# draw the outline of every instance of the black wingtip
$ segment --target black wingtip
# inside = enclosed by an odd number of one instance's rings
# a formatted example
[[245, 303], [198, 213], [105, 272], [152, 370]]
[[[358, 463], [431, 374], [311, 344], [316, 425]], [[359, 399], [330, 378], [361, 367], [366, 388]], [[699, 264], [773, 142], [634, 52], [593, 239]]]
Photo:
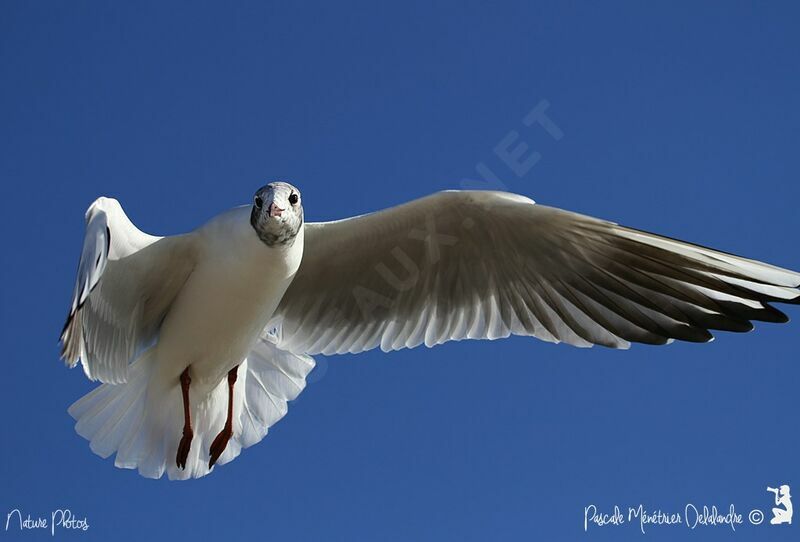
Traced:
[[768, 304], [764, 303], [764, 306], [769, 315], [770, 319], [765, 321], [776, 323], [786, 323], [790, 321], [790, 319], [788, 315], [781, 311]]
[[784, 313], [765, 302], [762, 302], [762, 308], [757, 308], [730, 301], [717, 301], [717, 304], [722, 308], [725, 313], [734, 315], [736, 317], [745, 319], [751, 321], [753, 320], [774, 323], [785, 323], [789, 321], [789, 317]]
[[72, 322], [74, 317], [74, 313], [71, 312], [68, 316], [63, 326], [56, 344], [63, 342], [64, 338], [65, 335], [68, 328]]

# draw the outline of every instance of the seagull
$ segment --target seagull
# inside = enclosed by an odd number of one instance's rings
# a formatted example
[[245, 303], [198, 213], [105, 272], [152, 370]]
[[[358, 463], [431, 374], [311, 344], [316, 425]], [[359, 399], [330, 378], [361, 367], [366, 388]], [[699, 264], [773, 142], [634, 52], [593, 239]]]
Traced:
[[753, 329], [752, 321], [787, 323], [788, 317], [769, 303], [800, 303], [800, 273], [591, 217], [537, 204], [525, 196], [495, 191], [444, 191], [381, 211], [333, 222], [305, 223], [301, 192], [287, 182], [272, 182], [255, 191], [252, 203], [224, 212], [189, 234], [161, 237], [143, 233], [129, 219], [116, 199], [100, 197], [86, 210], [86, 229], [70, 310], [60, 338], [61, 356], [70, 368], [80, 362], [88, 379], [103, 383], [69, 407], [77, 431], [96, 454], [150, 478], [184, 479], [201, 477], [238, 456], [241, 450], [260, 441], [303, 389], [316, 355], [351, 354], [379, 348], [384, 352], [463, 339], [497, 339], [514, 335], [531, 336], [548, 342], [627, 349], [633, 343], [660, 345], [674, 341], [709, 342], [712, 330], [743, 332]]

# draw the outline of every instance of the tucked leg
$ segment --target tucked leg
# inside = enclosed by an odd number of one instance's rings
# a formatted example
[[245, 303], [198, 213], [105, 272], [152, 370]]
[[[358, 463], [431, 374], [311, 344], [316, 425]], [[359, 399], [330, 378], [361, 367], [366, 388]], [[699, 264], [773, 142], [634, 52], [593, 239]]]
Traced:
[[209, 469], [214, 465], [224, 451], [232, 435], [234, 385], [237, 379], [238, 365], [230, 370], [227, 377], [228, 385], [228, 405], [226, 421], [223, 430], [217, 435], [210, 448]]
[[191, 447], [191, 442], [193, 438], [193, 431], [191, 421], [189, 398], [189, 391], [191, 380], [187, 367], [180, 376], [180, 380], [183, 403], [184, 417], [184, 424], [182, 437], [178, 449], [176, 457], [176, 463], [179, 468], [185, 469], [187, 457]]

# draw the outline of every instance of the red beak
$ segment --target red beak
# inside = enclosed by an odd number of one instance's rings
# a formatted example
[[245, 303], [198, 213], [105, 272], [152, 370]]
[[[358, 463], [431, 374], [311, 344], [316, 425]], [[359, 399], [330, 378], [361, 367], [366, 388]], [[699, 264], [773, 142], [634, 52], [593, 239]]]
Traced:
[[270, 217], [276, 217], [280, 216], [284, 209], [282, 209], [273, 203], [270, 203], [268, 207], [268, 212]]

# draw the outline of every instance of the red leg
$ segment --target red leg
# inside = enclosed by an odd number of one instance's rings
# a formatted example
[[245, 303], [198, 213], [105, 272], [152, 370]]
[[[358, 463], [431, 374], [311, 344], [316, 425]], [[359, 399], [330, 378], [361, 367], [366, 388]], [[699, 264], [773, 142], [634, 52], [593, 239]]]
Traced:
[[210, 448], [209, 468], [212, 467], [223, 453], [232, 435], [233, 406], [234, 390], [234, 385], [237, 379], [238, 365], [228, 372], [227, 380], [228, 382], [228, 405], [226, 421], [223, 430], [217, 435]]
[[187, 457], [191, 447], [191, 442], [193, 438], [193, 431], [191, 421], [189, 398], [189, 389], [191, 381], [187, 367], [180, 376], [180, 381], [183, 401], [184, 419], [184, 424], [182, 437], [178, 449], [176, 457], [176, 463], [179, 468], [185, 469]]

